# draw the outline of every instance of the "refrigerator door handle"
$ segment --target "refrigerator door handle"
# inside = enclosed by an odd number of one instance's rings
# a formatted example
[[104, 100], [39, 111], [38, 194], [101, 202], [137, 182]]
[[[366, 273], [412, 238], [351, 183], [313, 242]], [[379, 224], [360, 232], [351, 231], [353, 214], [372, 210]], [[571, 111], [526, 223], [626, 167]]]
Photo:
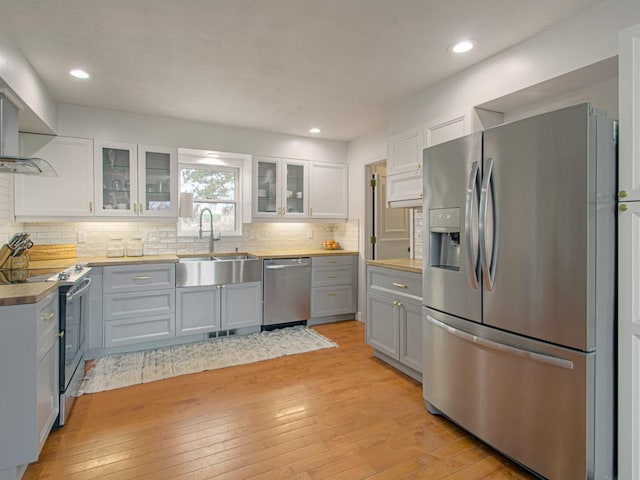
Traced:
[[479, 163], [475, 160], [472, 164], [467, 186], [466, 195], [466, 206], [465, 225], [467, 258], [470, 276], [471, 286], [475, 289], [479, 288], [479, 283], [477, 267], [478, 260], [477, 247], [477, 235], [474, 239], [474, 231], [473, 218], [474, 208], [476, 204], [479, 180]]
[[[485, 288], [489, 291], [494, 289], [498, 241], [498, 221], [497, 202], [495, 184], [493, 173], [493, 168], [494, 162], [492, 158], [488, 158], [488, 163], [482, 184], [479, 210], [479, 232], [480, 256]], [[488, 207], [490, 194], [491, 195], [492, 211], [492, 224], [491, 228], [488, 224]], [[490, 229], [492, 242], [491, 249], [491, 259], [489, 262], [488, 236]]]
[[528, 359], [558, 367], [572, 370], [574, 366], [573, 362], [569, 360], [518, 348], [500, 343], [459, 330], [444, 323], [436, 319], [429, 315], [425, 317], [432, 324], [461, 339], [488, 349], [499, 351], [510, 355]]

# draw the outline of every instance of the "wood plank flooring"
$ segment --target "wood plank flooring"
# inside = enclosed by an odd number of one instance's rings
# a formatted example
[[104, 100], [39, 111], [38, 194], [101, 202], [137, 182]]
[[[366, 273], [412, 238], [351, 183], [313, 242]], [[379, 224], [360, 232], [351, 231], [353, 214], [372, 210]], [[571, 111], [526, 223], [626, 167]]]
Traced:
[[356, 320], [313, 327], [338, 343], [339, 347], [251, 364], [195, 374], [79, 397], [67, 425], [49, 436], [38, 461], [27, 468], [24, 480], [45, 479], [181, 479], [330, 480], [385, 479], [507, 480], [534, 478], [519, 467], [442, 418], [430, 415], [423, 407], [421, 385], [375, 358], [364, 340], [364, 325]]

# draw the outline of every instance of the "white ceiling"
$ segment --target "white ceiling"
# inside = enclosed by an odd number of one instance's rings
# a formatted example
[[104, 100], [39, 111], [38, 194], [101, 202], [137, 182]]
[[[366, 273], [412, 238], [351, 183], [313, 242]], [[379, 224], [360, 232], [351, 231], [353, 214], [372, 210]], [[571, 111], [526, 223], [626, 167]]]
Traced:
[[[313, 126], [322, 128], [321, 138], [349, 140], [386, 125], [386, 113], [401, 98], [442, 79], [523, 40], [597, 2], [591, 0], [185, 0], [0, 0], [0, 17], [57, 102], [245, 127], [309, 137], [308, 129]], [[450, 54], [446, 48], [463, 37], [477, 41], [478, 47], [464, 56]], [[68, 70], [83, 67], [96, 77], [88, 83], [68, 77]]]

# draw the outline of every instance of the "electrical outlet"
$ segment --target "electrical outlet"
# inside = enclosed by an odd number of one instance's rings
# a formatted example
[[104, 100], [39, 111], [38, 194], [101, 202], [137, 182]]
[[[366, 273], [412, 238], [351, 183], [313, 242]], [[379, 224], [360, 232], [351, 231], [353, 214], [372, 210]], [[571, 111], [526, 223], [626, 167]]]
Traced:
[[87, 232], [85, 231], [78, 231], [77, 234], [77, 239], [78, 243], [86, 243], [87, 241]]
[[307, 236], [308, 239], [312, 239], [314, 236], [314, 234], [313, 229], [308, 229]]

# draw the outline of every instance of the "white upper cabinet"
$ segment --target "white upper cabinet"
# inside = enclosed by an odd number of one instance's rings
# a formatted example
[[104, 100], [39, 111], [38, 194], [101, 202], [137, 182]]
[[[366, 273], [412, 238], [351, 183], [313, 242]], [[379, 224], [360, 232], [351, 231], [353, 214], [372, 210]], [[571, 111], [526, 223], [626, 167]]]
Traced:
[[393, 175], [406, 172], [411, 172], [421, 168], [422, 164], [423, 137], [421, 128], [416, 128], [391, 137], [388, 142], [387, 175]]
[[133, 144], [113, 142], [95, 142], [95, 158], [96, 164], [95, 173], [96, 215], [105, 216], [137, 216], [137, 145]]
[[347, 219], [348, 215], [348, 185], [347, 164], [342, 164], [319, 162], [310, 162], [309, 187], [309, 216], [313, 218]]
[[457, 138], [461, 137], [471, 132], [471, 124], [470, 115], [462, 114], [439, 122], [425, 125], [424, 130], [424, 146], [428, 147]]
[[620, 62], [619, 93], [621, 101], [619, 103], [619, 135], [621, 140], [619, 144], [619, 173], [618, 177], [619, 187], [618, 197], [620, 201], [635, 201], [640, 200], [640, 100], [638, 96], [638, 89], [640, 85], [640, 37], [640, 26], [625, 30], [620, 41]]
[[139, 146], [135, 144], [112, 142], [95, 142], [95, 172], [96, 216], [129, 217], [149, 216], [158, 217], [177, 217], [177, 158], [175, 149], [159, 147]]
[[265, 157], [255, 157], [254, 165], [253, 217], [258, 218], [286, 219], [307, 218], [309, 201], [308, 196], [309, 174], [309, 165], [307, 161]]
[[176, 150], [172, 148], [168, 148], [138, 145], [138, 196], [139, 202], [138, 211], [139, 215], [158, 217], [177, 217], [178, 205], [178, 184]]
[[94, 196], [93, 183], [94, 168], [93, 153], [93, 141], [88, 139], [20, 133], [20, 150], [22, 155], [44, 158], [53, 166], [57, 173], [58, 177], [42, 177], [26, 175], [15, 175], [15, 214], [18, 219], [28, 217], [80, 217], [93, 215]]

